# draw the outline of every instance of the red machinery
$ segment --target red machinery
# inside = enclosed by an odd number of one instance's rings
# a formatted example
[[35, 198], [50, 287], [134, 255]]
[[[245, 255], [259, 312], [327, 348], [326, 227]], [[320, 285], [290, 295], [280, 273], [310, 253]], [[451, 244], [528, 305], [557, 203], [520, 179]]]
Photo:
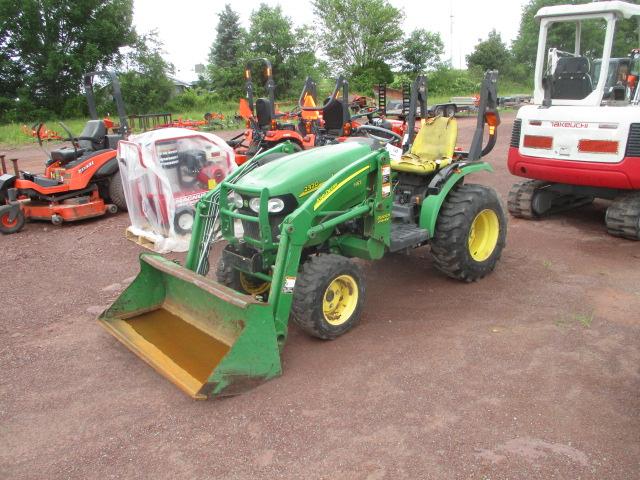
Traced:
[[[316, 106], [316, 84], [311, 78], [307, 78], [296, 109], [288, 113], [276, 112], [275, 103], [275, 86], [270, 62], [264, 58], [248, 62], [245, 69], [247, 99], [240, 100], [240, 115], [247, 123], [247, 130], [228, 142], [235, 151], [238, 166], [259, 152], [286, 141], [291, 141], [297, 149], [306, 149], [331, 143], [352, 135], [363, 125], [370, 125], [358, 120], [367, 117], [372, 125], [379, 128], [379, 134], [383, 129], [392, 130], [399, 135], [404, 135], [402, 123], [398, 121], [396, 125], [389, 122], [377, 124], [371, 122], [373, 116], [377, 111], [377, 107], [361, 108], [356, 115], [351, 115], [349, 101], [348, 82], [342, 77], [338, 78], [333, 92], [321, 107]], [[250, 66], [254, 62], [260, 62], [265, 68], [267, 98], [259, 98], [254, 102], [254, 92]]]
[[120, 142], [118, 155], [124, 180], [126, 196], [133, 228], [144, 232], [167, 237], [190, 234], [195, 214], [194, 205], [203, 195], [222, 181], [233, 167], [233, 151], [220, 139], [211, 134], [180, 131], [173, 129], [151, 131], [135, 137], [133, 141]]
[[[19, 170], [17, 160], [13, 160], [13, 174], [9, 173], [4, 165], [0, 181], [0, 232], [7, 234], [18, 232], [23, 226], [26, 219], [51, 221], [54, 225], [103, 215], [108, 212], [115, 213], [119, 208], [127, 210], [116, 158], [116, 144], [128, 134], [128, 125], [118, 81], [113, 72], [92, 72], [84, 75], [84, 84], [91, 120], [87, 122], [80, 136], [75, 137], [62, 122], [61, 125], [67, 133], [72, 146], [51, 151], [43, 176]], [[96, 75], [107, 76], [110, 80], [120, 120], [120, 126], [115, 129], [111, 120], [98, 120], [93, 88], [93, 80]], [[43, 125], [36, 130], [36, 136], [41, 144]]]

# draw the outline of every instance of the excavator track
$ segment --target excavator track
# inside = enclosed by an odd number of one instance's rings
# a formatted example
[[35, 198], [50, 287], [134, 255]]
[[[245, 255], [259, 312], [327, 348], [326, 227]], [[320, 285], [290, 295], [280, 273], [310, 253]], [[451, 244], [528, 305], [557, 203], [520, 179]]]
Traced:
[[615, 236], [633, 240], [640, 240], [640, 194], [630, 194], [619, 197], [611, 204], [607, 210], [605, 220], [606, 226], [609, 234]]
[[580, 196], [558, 192], [553, 190], [553, 184], [541, 181], [533, 180], [529, 180], [514, 185], [509, 193], [508, 200], [508, 210], [515, 217], [527, 219], [539, 219], [556, 213], [565, 211], [591, 204], [595, 198], [591, 196]]
[[514, 217], [528, 219], [536, 219], [541, 217], [533, 209], [533, 198], [536, 190], [546, 184], [544, 182], [533, 180], [528, 180], [514, 185], [509, 192], [507, 205], [509, 213]]

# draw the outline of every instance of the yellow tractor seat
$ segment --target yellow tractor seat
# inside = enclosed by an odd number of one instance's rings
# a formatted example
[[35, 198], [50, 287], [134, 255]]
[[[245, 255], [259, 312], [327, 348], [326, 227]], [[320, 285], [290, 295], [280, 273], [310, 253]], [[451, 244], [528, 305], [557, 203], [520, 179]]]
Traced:
[[400, 160], [392, 160], [391, 167], [397, 171], [426, 175], [431, 173], [451, 163], [454, 153], [457, 140], [457, 123], [454, 117], [439, 116], [427, 120], [421, 127], [409, 152], [403, 155]]

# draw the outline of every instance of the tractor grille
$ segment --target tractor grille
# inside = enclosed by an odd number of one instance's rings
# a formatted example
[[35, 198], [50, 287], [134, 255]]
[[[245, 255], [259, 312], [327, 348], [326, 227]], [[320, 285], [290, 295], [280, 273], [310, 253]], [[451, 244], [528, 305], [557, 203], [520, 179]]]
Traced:
[[519, 148], [520, 142], [521, 133], [522, 121], [521, 119], [517, 119], [514, 121], [510, 145], [512, 147]]
[[[249, 221], [241, 220], [242, 226], [245, 236], [258, 240], [261, 239], [258, 223]], [[280, 234], [280, 225], [284, 217], [281, 215], [269, 215], [269, 222], [271, 227], [272, 237], [272, 241], [277, 242]], [[256, 215], [252, 211], [246, 210], [241, 210], [241, 213], [249, 215]]]
[[626, 150], [625, 156], [630, 157], [640, 157], [640, 123], [632, 123], [630, 127]]

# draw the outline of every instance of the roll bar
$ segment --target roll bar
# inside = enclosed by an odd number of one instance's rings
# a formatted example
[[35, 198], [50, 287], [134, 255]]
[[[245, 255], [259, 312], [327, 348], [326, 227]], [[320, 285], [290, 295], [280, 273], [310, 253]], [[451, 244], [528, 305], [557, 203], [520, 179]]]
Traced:
[[336, 100], [341, 88], [342, 90], [342, 98], [348, 102], [348, 97], [349, 93], [348, 86], [348, 81], [342, 76], [338, 77], [333, 91], [329, 98], [331, 99], [324, 106], [318, 106], [314, 107], [304, 106], [304, 99], [306, 94], [310, 94], [315, 97], [317, 94], [317, 84], [311, 77], [307, 77], [303, 89], [299, 98], [298, 105], [301, 110], [306, 111], [321, 111], [333, 104]]
[[262, 64], [265, 68], [264, 70], [266, 78], [265, 88], [271, 105], [271, 111], [272, 115], [275, 115], [275, 83], [273, 77], [273, 71], [271, 62], [265, 58], [257, 58], [253, 59], [247, 60], [244, 73], [246, 82], [245, 84], [246, 88], [247, 98], [252, 111], [254, 111], [254, 93], [251, 70], [252, 64]]
[[409, 114], [407, 118], [407, 126], [408, 138], [406, 144], [411, 146], [416, 135], [415, 128], [418, 106], [420, 109], [420, 115], [424, 118], [427, 114], [427, 97], [428, 93], [427, 84], [427, 80], [425, 75], [418, 75], [412, 84], [409, 109]]
[[[304, 106], [304, 99], [306, 94], [313, 94], [315, 99], [317, 84], [308, 76], [298, 101], [298, 106], [301, 111], [311, 111], [320, 112], [329, 107], [337, 100], [338, 93], [342, 90], [342, 97], [343, 101], [348, 103], [349, 91], [349, 83], [343, 76], [339, 76], [336, 80], [335, 86], [328, 102], [321, 106], [312, 107], [308, 106]], [[351, 118], [348, 105], [345, 106], [347, 107], [343, 109], [343, 124], [348, 123]]]
[[83, 80], [84, 90], [88, 105], [89, 113], [92, 120], [98, 120], [98, 116], [93, 86], [95, 77], [102, 77], [108, 79], [111, 86], [113, 99], [116, 105], [122, 135], [125, 136], [129, 133], [128, 119], [126, 113], [124, 103], [118, 78], [114, 71], [108, 70], [89, 72], [84, 75]]
[[[474, 162], [492, 151], [496, 144], [498, 127], [500, 123], [500, 118], [497, 108], [498, 104], [497, 89], [498, 71], [491, 70], [486, 72], [483, 80], [481, 86], [476, 128], [474, 134], [471, 145], [468, 152], [459, 152], [460, 156]], [[485, 123], [489, 125], [489, 138], [486, 145], [483, 147]]]

